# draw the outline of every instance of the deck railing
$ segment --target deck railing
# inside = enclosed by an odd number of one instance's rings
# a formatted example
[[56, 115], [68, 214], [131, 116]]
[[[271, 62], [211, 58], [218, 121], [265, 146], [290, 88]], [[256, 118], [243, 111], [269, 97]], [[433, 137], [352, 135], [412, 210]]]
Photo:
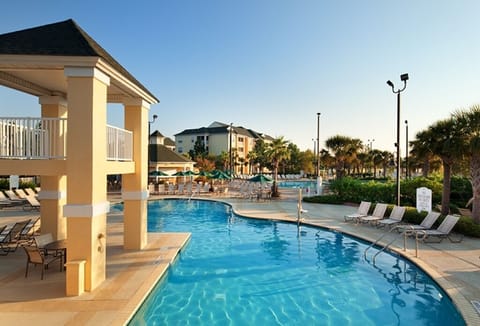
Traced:
[[[42, 118], [8, 117], [6, 118], [0, 118], [0, 159], [66, 159], [67, 118]], [[116, 161], [131, 161], [133, 156], [133, 135], [130, 131], [107, 125], [107, 160]]]
[[131, 161], [133, 157], [133, 133], [130, 131], [116, 127], [107, 125], [107, 160], [114, 161]]

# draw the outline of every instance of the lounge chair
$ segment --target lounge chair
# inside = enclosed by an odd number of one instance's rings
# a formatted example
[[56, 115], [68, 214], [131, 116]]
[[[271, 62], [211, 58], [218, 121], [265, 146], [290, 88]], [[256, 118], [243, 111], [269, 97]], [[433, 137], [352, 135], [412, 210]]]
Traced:
[[38, 196], [36, 192], [31, 188], [25, 188], [24, 190], [28, 196], [38, 197], [36, 196]]
[[360, 218], [366, 216], [368, 216], [368, 212], [370, 208], [371, 204], [371, 202], [361, 201], [361, 202], [358, 208], [357, 207], [357, 212], [352, 214], [346, 215], [344, 217], [345, 221], [355, 221]]
[[43, 253], [38, 247], [32, 246], [23, 246], [24, 249], [27, 255], [27, 260], [25, 276], [26, 278], [28, 275], [29, 264], [42, 265], [41, 278], [43, 280], [45, 270], [47, 269], [49, 264], [57, 260], [59, 261], [60, 271], [62, 271], [62, 267], [63, 257], [60, 255], [56, 256], [46, 257]]
[[367, 216], [361, 217], [357, 219], [357, 223], [361, 222], [364, 223], [368, 223], [376, 225], [379, 221], [383, 219], [387, 208], [387, 204], [379, 203], [377, 203], [372, 214]]
[[40, 229], [40, 225], [41, 221], [40, 222], [40, 217], [35, 218], [37, 219], [32, 219], [25, 227], [20, 234], [20, 240], [24, 240], [28, 243], [32, 243], [34, 240], [34, 236], [38, 233]]
[[[452, 242], [462, 242], [463, 236], [458, 240], [453, 240], [449, 237], [452, 230], [458, 221], [461, 216], [455, 215], [447, 215], [443, 221], [437, 229], [433, 230], [429, 229], [425, 230], [420, 230], [414, 231], [417, 236], [419, 236], [419, 239], [425, 242], [441, 242], [444, 238], [448, 238]], [[429, 241], [433, 239], [437, 239], [439, 241]]]
[[14, 190], [5, 190], [5, 194], [11, 201], [15, 201], [22, 202], [22, 204], [25, 200], [17, 196], [13, 191]]
[[425, 230], [430, 229], [439, 217], [441, 212], [437, 212], [431, 211], [426, 216], [419, 225], [404, 225], [401, 230], [402, 231], [408, 231]]
[[24, 210], [40, 210], [40, 203], [35, 197], [27, 196], [25, 198], [26, 202], [23, 207]]
[[391, 229], [394, 225], [401, 223], [405, 212], [406, 208], [402, 206], [397, 206], [395, 205], [392, 210], [390, 214], [389, 218], [380, 220], [378, 221], [377, 226], [381, 227], [386, 226], [390, 226]]
[[1, 249], [0, 255], [8, 255], [8, 253], [16, 251], [19, 245], [22, 240], [20, 236], [23, 230], [30, 221], [31, 219], [15, 223], [11, 228], [6, 231], [3, 231], [0, 235], [0, 251]]
[[24, 190], [22, 189], [15, 189], [15, 194], [16, 194], [18, 198], [23, 199], [24, 199], [28, 196]]

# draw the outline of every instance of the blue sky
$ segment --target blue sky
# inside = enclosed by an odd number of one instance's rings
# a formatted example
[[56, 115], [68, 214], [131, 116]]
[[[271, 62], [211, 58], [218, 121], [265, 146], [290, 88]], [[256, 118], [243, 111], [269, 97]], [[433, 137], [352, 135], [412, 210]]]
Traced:
[[[283, 136], [304, 150], [312, 147], [317, 133], [317, 112], [321, 112], [320, 125], [320, 139], [322, 148], [326, 139], [337, 134], [359, 138], [366, 143], [370, 139], [376, 139], [372, 147], [392, 151], [396, 137], [396, 97], [385, 83], [389, 78], [399, 87], [401, 73], [409, 72], [410, 78], [406, 89], [402, 94], [401, 127], [401, 146], [404, 153], [405, 137], [404, 119], [409, 121], [409, 139], [435, 121], [446, 118], [454, 111], [480, 103], [480, 44], [478, 20], [480, 1], [448, 1], [444, 0], [416, 1], [347, 0], [343, 1], [229, 0], [114, 1], [16, 0], [2, 4], [1, 34], [72, 18], [155, 95], [161, 102], [151, 107], [151, 115], [156, 114], [160, 117], [151, 127], [171, 137], [185, 129], [206, 126], [215, 121], [244, 126], [275, 137]], [[40, 116], [37, 99], [0, 86], [0, 116]], [[122, 111], [112, 106], [109, 110], [109, 122], [122, 127]]]

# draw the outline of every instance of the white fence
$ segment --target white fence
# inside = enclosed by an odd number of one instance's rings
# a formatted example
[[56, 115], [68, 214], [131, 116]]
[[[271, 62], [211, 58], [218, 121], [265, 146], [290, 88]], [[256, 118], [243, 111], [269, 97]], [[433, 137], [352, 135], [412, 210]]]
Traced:
[[[67, 119], [61, 118], [22, 118], [15, 117], [11, 118], [0, 118], [0, 158], [5, 159], [66, 159]], [[131, 161], [133, 156], [133, 137], [132, 132], [112, 126], [107, 126], [107, 160], [120, 161]]]
[[131, 161], [133, 156], [133, 133], [130, 131], [111, 126], [107, 126], [107, 160], [114, 161]]

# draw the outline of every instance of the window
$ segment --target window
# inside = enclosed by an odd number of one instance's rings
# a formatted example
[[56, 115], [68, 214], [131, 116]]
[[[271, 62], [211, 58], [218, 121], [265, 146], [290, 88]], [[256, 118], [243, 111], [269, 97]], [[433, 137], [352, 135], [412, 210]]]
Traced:
[[183, 148], [181, 147], [178, 148], [178, 153], [181, 153], [179, 154], [183, 153]]
[[178, 143], [181, 144], [183, 143], [183, 140], [179, 139], [181, 140], [178, 140]]
[[242, 137], [238, 137], [238, 142], [244, 143], [242, 142], [244, 142], [244, 138]]

